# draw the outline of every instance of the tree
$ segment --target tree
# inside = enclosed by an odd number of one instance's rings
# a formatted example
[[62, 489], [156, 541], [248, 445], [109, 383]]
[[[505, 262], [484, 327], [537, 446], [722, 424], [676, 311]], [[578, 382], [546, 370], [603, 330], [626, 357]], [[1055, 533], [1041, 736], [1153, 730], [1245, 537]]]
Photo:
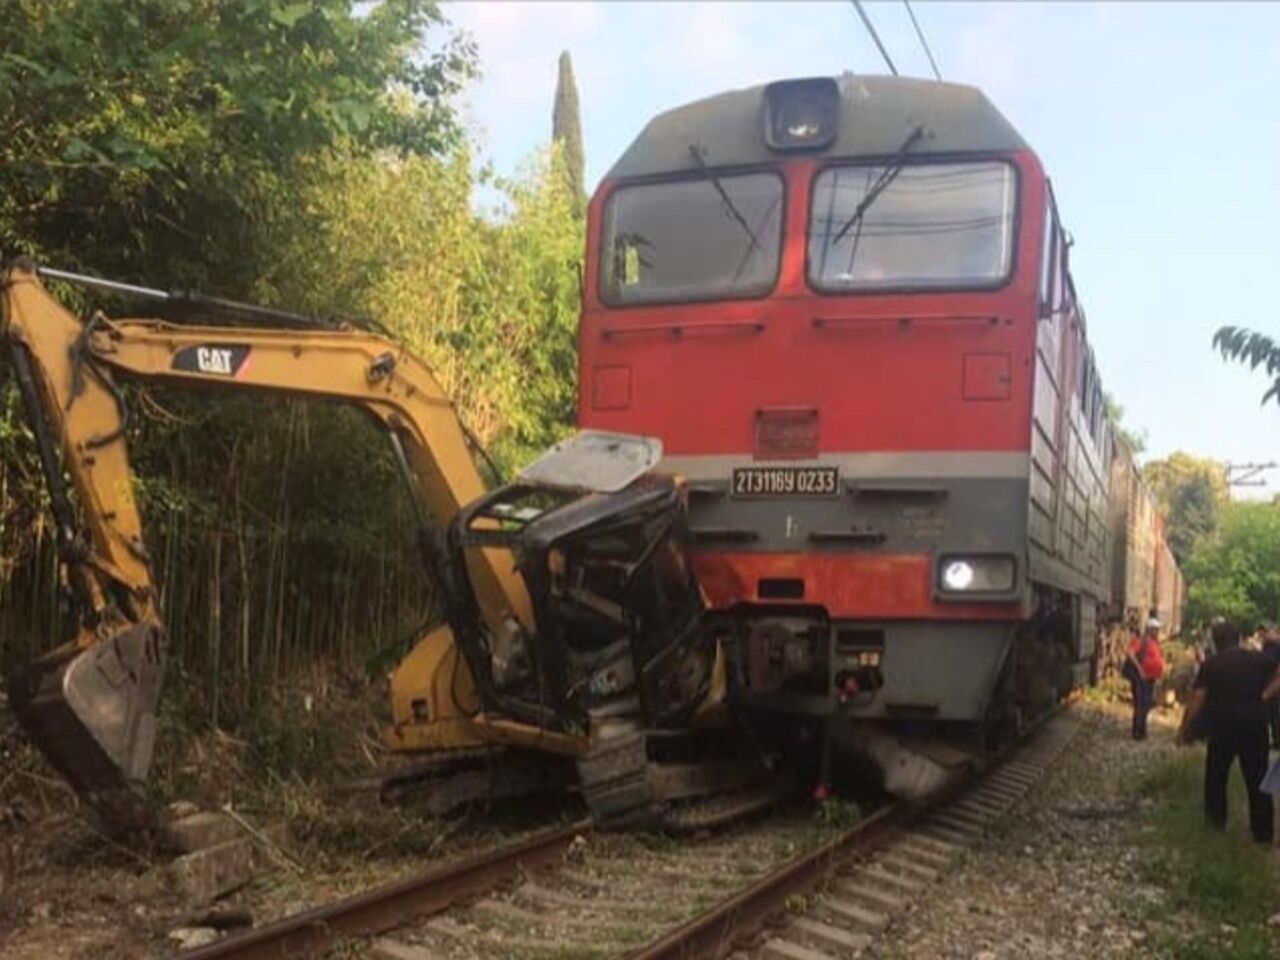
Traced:
[[[6, 31], [0, 69], [0, 246], [51, 262], [163, 287], [192, 287], [324, 315], [370, 317], [430, 362], [467, 422], [510, 468], [571, 430], [575, 407], [577, 276], [583, 249], [582, 197], [571, 194], [561, 145], [540, 152], [516, 178], [496, 184], [508, 202], [498, 218], [476, 215], [471, 155], [448, 99], [474, 68], [470, 46], [455, 39], [432, 41], [444, 24], [434, 3], [417, 0], [223, 3], [209, 0], [0, 0]], [[411, 505], [384, 437], [354, 410], [316, 402], [264, 402], [258, 395], [200, 395], [130, 384], [130, 449], [177, 670], [189, 671], [229, 725], [262, 687], [319, 657], [359, 661], [392, 648], [429, 612], [432, 594], [414, 541]], [[18, 416], [12, 381], [0, 375], [0, 668], [21, 663], [57, 635], [53, 543], [42, 520], [43, 489], [31, 437]], [[138, 303], [109, 305], [115, 315], [138, 315]]]
[[1123, 423], [1125, 413], [1125, 409], [1109, 392], [1104, 390], [1103, 394], [1104, 406], [1107, 418], [1111, 421], [1115, 433], [1124, 443], [1133, 457], [1137, 458], [1146, 451], [1147, 443], [1147, 431], [1129, 427]]
[[1216, 532], [1221, 513], [1230, 500], [1229, 491], [1224, 471], [1218, 462], [1179, 451], [1164, 459], [1147, 463], [1143, 469], [1144, 478], [1168, 524], [1167, 537], [1170, 548], [1180, 563], [1185, 563], [1198, 543]]
[[1264, 406], [1269, 399], [1280, 403], [1280, 348], [1271, 337], [1239, 327], [1223, 326], [1213, 336], [1213, 346], [1220, 351], [1224, 359], [1248, 364], [1253, 371], [1264, 366], [1266, 374], [1272, 379], [1272, 384], [1263, 395], [1261, 402]]
[[486, 284], [504, 276], [505, 294], [493, 299], [509, 349], [519, 366], [519, 391], [499, 453], [509, 460], [522, 462], [572, 431], [577, 413], [577, 356], [576, 335], [580, 304], [579, 284], [584, 246], [584, 225], [565, 168], [567, 161], [559, 145], [537, 155], [516, 180], [501, 183], [512, 200], [514, 213], [490, 249], [493, 257], [481, 274]]
[[436, 46], [427, 39], [444, 20], [433, 0], [390, 0], [370, 5], [347, 0], [225, 2], [211, 0], [0, 0], [5, 40], [0, 56], [0, 251], [165, 286], [204, 288], [243, 297], [272, 253], [257, 234], [264, 208], [297, 200], [298, 162], [330, 150], [436, 155], [460, 140], [461, 132], [448, 98], [474, 70], [474, 52], [468, 42], [453, 37]]
[[1262, 619], [1280, 619], [1280, 504], [1244, 501], [1228, 503], [1222, 511], [1219, 532], [1198, 541], [1184, 568], [1188, 584], [1188, 615], [1193, 620], [1205, 620], [1218, 615], [1235, 619], [1247, 625]]
[[564, 435], [574, 422], [576, 407], [576, 325], [579, 305], [577, 279], [583, 248], [583, 222], [574, 214], [558, 147], [539, 152], [514, 179], [495, 181], [506, 200], [501, 217], [477, 216], [472, 210], [473, 182], [469, 155], [461, 148], [448, 158], [335, 158], [314, 171], [302, 203], [287, 220], [282, 215], [274, 245], [279, 252], [267, 281], [275, 297], [316, 312], [337, 312], [374, 317], [429, 361], [470, 427], [507, 467], [516, 466]]
[[[470, 42], [439, 34], [445, 22], [432, 0], [327, 0], [227, 3], [211, 0], [0, 0], [6, 39], [0, 47], [0, 251], [162, 287], [193, 288], [327, 312], [365, 312], [371, 303], [334, 287], [284, 282], [282, 269], [341, 182], [338, 172], [359, 164], [411, 164], [455, 156], [464, 136], [449, 99], [475, 69]], [[235, 663], [240, 678], [271, 677], [299, 651], [351, 653], [353, 636], [368, 645], [402, 629], [400, 613], [422, 614], [421, 566], [407, 549], [403, 565], [389, 544], [406, 525], [393, 464], [365, 422], [342, 411], [296, 403], [265, 404], [243, 396], [217, 399], [131, 388], [131, 453], [178, 666]], [[43, 493], [28, 431], [19, 420], [12, 384], [0, 379], [0, 665], [11, 666], [58, 636], [51, 540], [40, 509]], [[353, 237], [346, 247], [312, 248], [315, 275], [343, 275], [339, 267], [358, 257], [365, 237]], [[377, 227], [395, 238], [409, 213]], [[216, 655], [229, 643], [235, 658]]]
[[552, 141], [562, 149], [564, 174], [575, 214], [581, 217], [586, 207], [584, 155], [580, 118], [578, 94], [569, 51], [562, 51], [559, 58], [557, 83], [553, 108]]

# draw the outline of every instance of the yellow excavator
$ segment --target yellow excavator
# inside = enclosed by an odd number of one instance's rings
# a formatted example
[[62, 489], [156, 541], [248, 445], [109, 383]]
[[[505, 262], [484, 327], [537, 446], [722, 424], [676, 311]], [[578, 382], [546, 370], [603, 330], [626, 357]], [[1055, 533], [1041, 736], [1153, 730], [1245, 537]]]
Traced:
[[[151, 764], [167, 642], [128, 463], [125, 380], [327, 399], [362, 408], [384, 430], [419, 507], [424, 561], [443, 598], [440, 621], [425, 630], [390, 677], [390, 748], [445, 759], [494, 750], [573, 765], [590, 807], [597, 816], [699, 828], [776, 800], [778, 778], [724, 726], [725, 660], [684, 552], [683, 484], [653, 471], [662, 449], [650, 438], [583, 431], [537, 460], [508, 485], [487, 489], [454, 406], [424, 362], [387, 336], [349, 325], [325, 325], [298, 315], [195, 294], [174, 293], [58, 271], [20, 260], [4, 272], [0, 325], [47, 480], [63, 568], [76, 608], [74, 636], [9, 677], [10, 706], [35, 744], [112, 831], [156, 827], [156, 814], [139, 788]], [[48, 292], [41, 278], [76, 283], [117, 296], [158, 300], [188, 316], [229, 317], [239, 326], [75, 315]]]

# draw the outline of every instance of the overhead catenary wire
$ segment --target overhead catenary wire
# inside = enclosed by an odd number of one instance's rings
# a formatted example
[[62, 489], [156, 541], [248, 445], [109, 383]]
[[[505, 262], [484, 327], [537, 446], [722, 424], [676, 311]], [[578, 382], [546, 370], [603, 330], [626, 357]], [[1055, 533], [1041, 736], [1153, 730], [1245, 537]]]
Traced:
[[943, 80], [930, 46], [912, 8], [910, 0], [902, 0], [904, 4], [921, 45], [927, 57], [935, 77], [939, 81]]
[[863, 7], [861, 0], [850, 0], [892, 74], [898, 76], [898, 72], [879, 36]]

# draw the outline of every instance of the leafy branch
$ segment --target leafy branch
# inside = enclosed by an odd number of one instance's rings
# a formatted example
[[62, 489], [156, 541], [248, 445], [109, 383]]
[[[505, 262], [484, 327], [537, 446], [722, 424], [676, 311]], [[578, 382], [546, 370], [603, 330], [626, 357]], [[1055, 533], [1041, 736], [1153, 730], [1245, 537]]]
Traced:
[[1273, 383], [1263, 395], [1261, 402], [1264, 406], [1271, 399], [1280, 403], [1280, 346], [1269, 336], [1242, 327], [1224, 326], [1214, 334], [1213, 345], [1226, 360], [1249, 364], [1251, 370], [1257, 370], [1262, 366]]

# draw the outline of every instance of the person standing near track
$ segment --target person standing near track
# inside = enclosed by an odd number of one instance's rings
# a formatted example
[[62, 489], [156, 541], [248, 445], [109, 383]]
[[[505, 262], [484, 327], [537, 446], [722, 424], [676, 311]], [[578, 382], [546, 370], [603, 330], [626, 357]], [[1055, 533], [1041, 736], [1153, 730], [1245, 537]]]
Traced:
[[1270, 844], [1274, 837], [1273, 802], [1271, 796], [1260, 788], [1268, 766], [1268, 699], [1280, 691], [1280, 668], [1262, 652], [1240, 648], [1239, 630], [1232, 624], [1224, 622], [1213, 627], [1216, 653], [1207, 660], [1198, 675], [1179, 732], [1179, 742], [1189, 744], [1191, 731], [1201, 713], [1207, 718], [1208, 739], [1204, 783], [1204, 805], [1208, 824], [1223, 830], [1227, 821], [1227, 783], [1232, 763], [1238, 758], [1249, 798], [1250, 829], [1255, 842]]
[[1164, 660], [1159, 641], [1160, 622], [1153, 617], [1147, 620], [1143, 633], [1134, 635], [1129, 644], [1122, 675], [1130, 682], [1133, 705], [1132, 735], [1135, 740], [1146, 739], [1148, 715], [1152, 706], [1155, 685], [1164, 674]]
[[[1280, 667], [1280, 630], [1274, 622], [1268, 621], [1262, 625], [1262, 653], [1270, 659], [1275, 666]], [[1272, 749], [1280, 749], [1280, 698], [1274, 697], [1268, 701], [1268, 724], [1270, 732]]]

